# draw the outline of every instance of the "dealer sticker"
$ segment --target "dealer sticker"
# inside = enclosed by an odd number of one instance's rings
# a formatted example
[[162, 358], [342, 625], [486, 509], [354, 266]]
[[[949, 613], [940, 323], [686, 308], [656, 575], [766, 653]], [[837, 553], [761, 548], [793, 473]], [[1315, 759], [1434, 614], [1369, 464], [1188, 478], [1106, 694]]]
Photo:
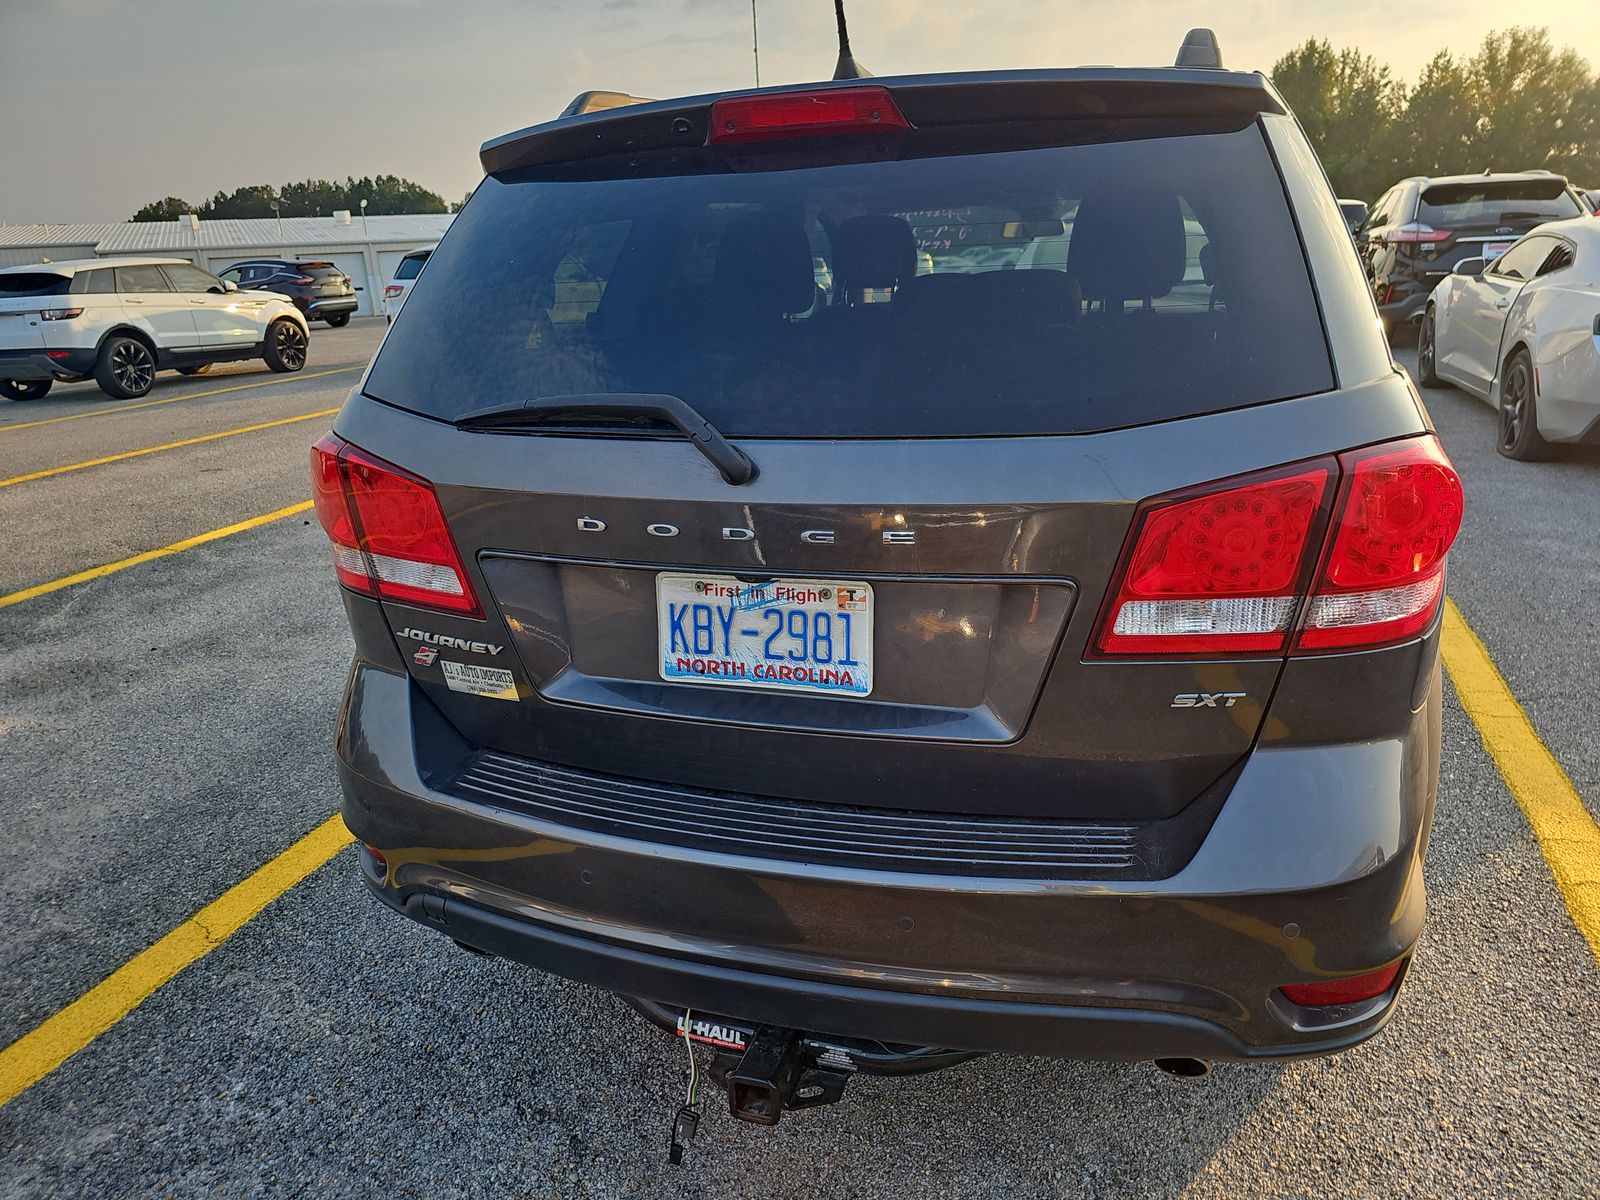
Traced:
[[514, 701], [519, 699], [513, 674], [509, 670], [440, 660], [439, 665], [443, 671], [447, 685], [452, 690], [485, 697]]

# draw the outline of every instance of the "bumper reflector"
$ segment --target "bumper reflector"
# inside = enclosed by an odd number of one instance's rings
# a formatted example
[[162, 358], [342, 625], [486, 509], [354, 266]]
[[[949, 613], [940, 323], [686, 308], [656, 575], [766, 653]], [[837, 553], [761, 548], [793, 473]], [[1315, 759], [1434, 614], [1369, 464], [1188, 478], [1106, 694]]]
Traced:
[[1354, 1003], [1370, 999], [1383, 994], [1392, 987], [1403, 963], [1397, 962], [1379, 970], [1333, 980], [1282, 986], [1280, 990], [1293, 1003], [1310, 1008]]

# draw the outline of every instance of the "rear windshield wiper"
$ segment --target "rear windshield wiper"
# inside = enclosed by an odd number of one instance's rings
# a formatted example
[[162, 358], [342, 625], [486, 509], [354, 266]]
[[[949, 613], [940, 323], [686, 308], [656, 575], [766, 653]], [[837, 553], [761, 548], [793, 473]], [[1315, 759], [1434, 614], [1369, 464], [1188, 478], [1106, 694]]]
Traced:
[[716, 468], [727, 483], [738, 485], [755, 478], [755, 464], [689, 404], [678, 397], [665, 394], [627, 393], [587, 393], [543, 396], [511, 404], [491, 406], [466, 413], [452, 422], [459, 429], [513, 428], [561, 422], [565, 418], [591, 416], [660, 420], [675, 426]]

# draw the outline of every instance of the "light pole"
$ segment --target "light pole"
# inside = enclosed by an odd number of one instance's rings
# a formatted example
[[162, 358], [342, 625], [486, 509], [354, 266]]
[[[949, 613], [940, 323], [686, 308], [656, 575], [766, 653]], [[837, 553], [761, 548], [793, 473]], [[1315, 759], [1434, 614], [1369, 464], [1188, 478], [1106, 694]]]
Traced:
[[276, 200], [270, 201], [270, 208], [275, 214], [277, 234], [281, 244], [283, 240], [281, 209], [280, 203]]
[[368, 205], [368, 200], [364, 198], [359, 201], [360, 214], [363, 222], [363, 232], [364, 238], [369, 238], [366, 212]]

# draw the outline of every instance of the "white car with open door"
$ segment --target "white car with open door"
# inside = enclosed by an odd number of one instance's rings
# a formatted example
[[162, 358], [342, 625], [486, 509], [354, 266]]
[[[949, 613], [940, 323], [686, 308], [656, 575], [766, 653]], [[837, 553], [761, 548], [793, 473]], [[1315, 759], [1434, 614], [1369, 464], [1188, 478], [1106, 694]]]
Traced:
[[148, 393], [158, 369], [198, 375], [215, 363], [260, 357], [272, 371], [298, 372], [306, 361], [309, 327], [293, 303], [277, 293], [241, 289], [181, 259], [128, 258], [65, 261], [0, 269], [0, 395], [12, 400], [41, 399], [56, 381], [73, 382], [93, 378], [112, 399], [131, 399]]
[[1600, 443], [1600, 220], [1584, 217], [1538, 225], [1491, 263], [1475, 257], [1459, 262], [1431, 295], [1419, 334], [1419, 374], [1423, 385], [1452, 384], [1494, 405], [1499, 411], [1498, 448], [1502, 455], [1523, 461], [1544, 457], [1551, 443]]

